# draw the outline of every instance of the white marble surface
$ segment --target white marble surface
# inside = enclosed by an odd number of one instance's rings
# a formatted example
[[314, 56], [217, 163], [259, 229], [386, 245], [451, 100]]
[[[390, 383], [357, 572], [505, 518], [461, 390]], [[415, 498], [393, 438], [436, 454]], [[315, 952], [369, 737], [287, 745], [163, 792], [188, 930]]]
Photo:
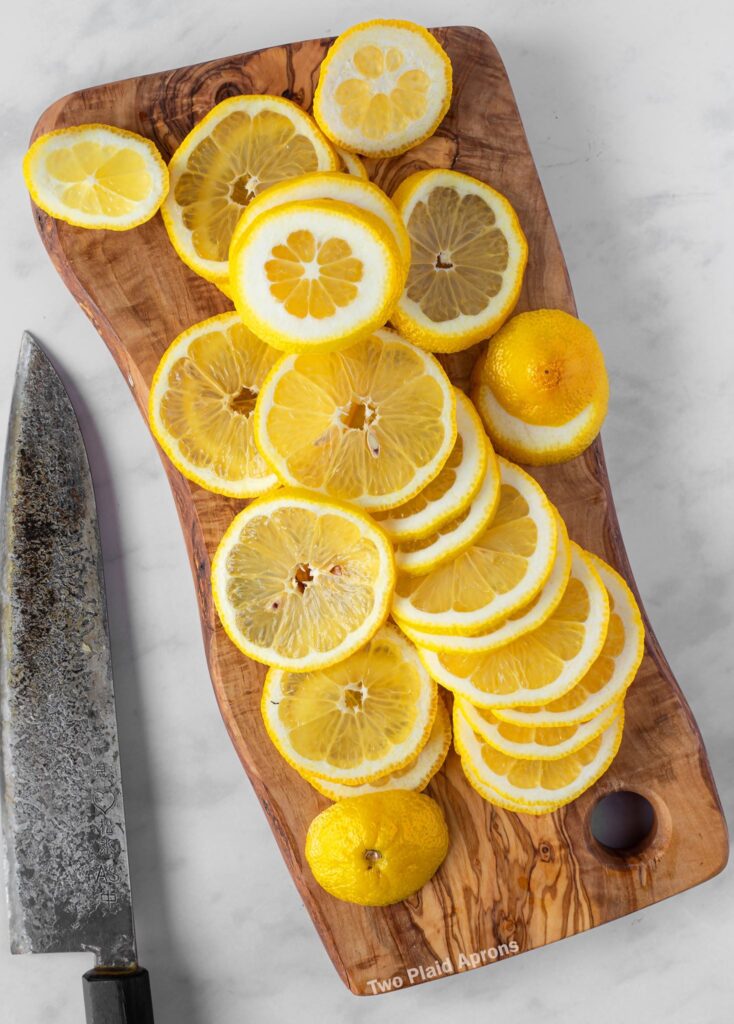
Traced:
[[[172, 500], [151, 440], [108, 353], [50, 265], [32, 223], [19, 169], [34, 119], [52, 99], [83, 86], [285, 41], [335, 32], [364, 17], [399, 15], [438, 25], [447, 20], [445, 3], [270, 0], [261, 4], [83, 0], [29, 0], [4, 14], [0, 147], [3, 343], [0, 347], [0, 429], [4, 430], [20, 333], [28, 327], [44, 341], [73, 388], [95, 473], [105, 554], [140, 956], [151, 971], [159, 1024], [397, 1022], [408, 1017], [432, 1024], [460, 1018], [606, 1024], [630, 1018], [669, 1024], [724, 1024], [734, 1003], [733, 872], [642, 913], [496, 966], [375, 1000], [359, 1000], [343, 989], [309, 921], [223, 728], [208, 681], [189, 570]], [[731, 66], [734, 8], [727, 2], [569, 0], [537, 2], [460, 0], [450, 6], [451, 20], [487, 29], [505, 58], [567, 258], [581, 314], [598, 330], [611, 374], [613, 403], [603, 434], [618, 510], [636, 577], [656, 631], [700, 724], [725, 806], [731, 812], [734, 778], [732, 727], [732, 563], [734, 345], [732, 341], [734, 94]], [[4, 909], [0, 906], [0, 1021], [4, 1024], [77, 1024], [81, 1019], [80, 974], [91, 965], [86, 956], [9, 957]]]

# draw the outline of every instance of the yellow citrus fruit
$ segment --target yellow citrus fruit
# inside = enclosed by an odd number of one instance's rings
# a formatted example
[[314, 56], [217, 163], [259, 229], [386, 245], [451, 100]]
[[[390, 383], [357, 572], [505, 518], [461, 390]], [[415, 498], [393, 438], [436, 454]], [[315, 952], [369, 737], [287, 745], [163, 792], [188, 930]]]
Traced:
[[527, 258], [527, 244], [516, 214], [506, 198], [484, 183], [456, 171], [436, 169], [414, 173], [403, 182], [392, 197], [407, 227], [411, 245], [411, 263], [405, 287], [391, 318], [396, 327], [415, 344], [434, 352], [450, 352], [462, 350], [494, 333], [510, 314], [518, 299]]
[[336, 663], [367, 642], [386, 619], [394, 581], [394, 563], [391, 545], [380, 529], [359, 509], [304, 491], [288, 488], [257, 499], [235, 517], [219, 544], [212, 563], [212, 586], [215, 605], [228, 636], [245, 654], [258, 661], [293, 671], [307, 671]]
[[440, 769], [444, 762], [450, 746], [452, 733], [450, 717], [443, 700], [439, 697], [437, 701], [436, 714], [428, 740], [415, 758], [403, 767], [380, 777], [370, 782], [356, 785], [334, 782], [303, 772], [301, 773], [314, 788], [329, 799], [337, 800], [366, 793], [379, 792], [396, 789], [422, 791]]
[[397, 543], [407, 539], [424, 538], [463, 512], [476, 496], [484, 480], [490, 456], [494, 461], [494, 453], [487, 441], [481, 421], [471, 401], [458, 388], [454, 388], [457, 434], [453, 448], [438, 475], [411, 499], [387, 511], [372, 513], [391, 540]]
[[168, 191], [169, 181], [167, 168], [155, 145], [138, 134], [107, 125], [91, 123], [53, 131], [40, 136], [27, 151], [23, 163], [24, 179], [34, 203], [51, 216], [78, 227], [121, 231], [140, 225], [155, 215]]
[[283, 482], [301, 485], [360, 505], [370, 510], [393, 507], [410, 498], [437, 476], [453, 447], [456, 437], [454, 390], [437, 360], [389, 331], [380, 331], [346, 350], [327, 354], [311, 353], [284, 356], [273, 368], [262, 388], [256, 405], [255, 428], [258, 446]]
[[333, 146], [343, 166], [343, 169], [349, 174], [363, 180], [369, 180], [369, 176], [366, 167], [360, 158], [355, 154], [345, 150], [337, 146]]
[[449, 834], [441, 808], [433, 799], [424, 794], [405, 790], [389, 790], [344, 799], [322, 811], [311, 823], [307, 834], [305, 852], [308, 863], [318, 884], [337, 899], [367, 906], [385, 906], [405, 900], [423, 887], [435, 874], [448, 852]]
[[557, 809], [558, 805], [552, 802], [542, 803], [538, 802], [530, 807], [504, 796], [481, 781], [467, 760], [460, 759], [462, 771], [469, 785], [487, 802], [493, 805], [517, 814], [526, 814], [534, 816], [550, 813]]
[[400, 575], [396, 584], [392, 610], [396, 621], [418, 630], [443, 634], [453, 634], [482, 631], [502, 620], [534, 598], [549, 577], [556, 556], [558, 528], [555, 511], [540, 486], [524, 471], [503, 459], [499, 459], [501, 479], [500, 499], [495, 515], [483, 535], [467, 550], [423, 576]]
[[229, 252], [229, 282], [236, 308], [245, 323], [268, 343], [287, 352], [326, 351], [347, 347], [367, 337], [388, 320], [406, 273], [392, 232], [380, 218], [353, 205], [333, 200], [304, 200], [285, 203], [265, 211], [252, 222]]
[[610, 620], [604, 644], [598, 657], [574, 687], [562, 696], [544, 705], [536, 707], [496, 708], [496, 718], [523, 727], [551, 728], [572, 726], [590, 720], [612, 705], [620, 702], [636, 675], [643, 657], [645, 632], [643, 622], [634, 597], [622, 577], [605, 562], [587, 552], [607, 591], [610, 605]]
[[187, 135], [174, 153], [169, 164], [171, 187], [161, 212], [172, 243], [179, 256], [192, 270], [216, 284], [227, 283], [230, 239], [240, 215], [254, 196], [283, 179], [314, 171], [337, 170], [339, 159], [310, 116], [289, 100], [278, 96], [242, 95], [228, 98], [215, 106]]
[[176, 338], [163, 355], [152, 382], [149, 400], [149, 422], [156, 439], [176, 467], [183, 475], [206, 489], [237, 498], [255, 497], [279, 485], [279, 481], [256, 447], [253, 430], [253, 415], [256, 396], [267, 374], [281, 354], [255, 337], [241, 322], [236, 313], [225, 313], [194, 325]]
[[484, 354], [475, 365], [472, 396], [494, 443], [503, 454], [529, 464], [539, 465], [565, 461], [582, 453], [597, 435], [607, 411], [609, 388], [603, 356], [593, 332], [575, 317], [557, 309], [542, 309], [519, 314], [506, 323], [491, 339]]
[[478, 706], [488, 708], [522, 705], [540, 705], [565, 693], [587, 672], [601, 651], [608, 628], [609, 604], [605, 588], [591, 561], [577, 545], [572, 544], [572, 569], [564, 594], [555, 610], [541, 625], [496, 649], [474, 654], [440, 653], [419, 649], [420, 656], [432, 677], [444, 686]]
[[373, 20], [356, 25], [340, 35], [329, 50], [321, 66], [319, 81], [314, 97], [314, 115], [323, 132], [336, 145], [347, 151], [382, 157], [400, 154], [433, 134], [448, 110], [452, 87], [452, 71], [450, 59], [435, 38], [423, 27], [407, 21]]

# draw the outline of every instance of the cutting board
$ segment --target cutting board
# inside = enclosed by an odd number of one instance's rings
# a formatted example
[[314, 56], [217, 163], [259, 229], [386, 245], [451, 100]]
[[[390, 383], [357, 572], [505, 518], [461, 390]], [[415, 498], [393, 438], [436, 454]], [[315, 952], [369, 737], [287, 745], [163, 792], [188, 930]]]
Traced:
[[[355, 994], [389, 991], [503, 959], [623, 916], [706, 880], [724, 867], [728, 851], [726, 828], [699, 731], [648, 623], [645, 658], [627, 699], [626, 727], [619, 756], [599, 783], [566, 808], [539, 818], [505, 812], [485, 802], [466, 784], [454, 753], [428, 789], [443, 807], [452, 834], [449, 856], [431, 883], [413, 898], [389, 908], [363, 908], [338, 901], [320, 890], [304, 861], [304, 839], [309, 822], [327, 803], [280, 758], [267, 736], [258, 709], [264, 669], [239, 653], [224, 634], [213, 608], [209, 583], [210, 557], [240, 503], [207, 492], [184, 480], [163, 456], [189, 552], [214, 690], [227, 730], [260, 801], [289, 870], [338, 973]], [[478, 29], [459, 27], [435, 30], [453, 63], [455, 96], [437, 135], [405, 155], [369, 164], [371, 176], [389, 193], [411, 172], [430, 167], [451, 167], [484, 180], [509, 197], [528, 237], [530, 257], [518, 310], [552, 306], [576, 313], [566, 267], [505, 69], [491, 40]], [[33, 210], [43, 242], [64, 281], [105, 340], [145, 417], [150, 383], [160, 356], [176, 334], [199, 320], [230, 308], [226, 298], [178, 261], [159, 217], [128, 233], [77, 230]], [[213, 104], [239, 93], [283, 94], [308, 109], [329, 39], [290, 44], [84, 90], [58, 100], [41, 116], [34, 134], [94, 120], [130, 129], [154, 140], [165, 158]], [[634, 587], [615, 513], [601, 445], [598, 440], [583, 456], [562, 466], [533, 471], [563, 514], [572, 538], [612, 563]], [[642, 794], [653, 807], [655, 824], [646, 840], [623, 852], [599, 845], [590, 830], [591, 813], [600, 797], [621, 790]], [[445, 361], [455, 382], [464, 384], [477, 352], [473, 350]], [[700, 678], [685, 680], [690, 688], [704, 680], [703, 665]]]

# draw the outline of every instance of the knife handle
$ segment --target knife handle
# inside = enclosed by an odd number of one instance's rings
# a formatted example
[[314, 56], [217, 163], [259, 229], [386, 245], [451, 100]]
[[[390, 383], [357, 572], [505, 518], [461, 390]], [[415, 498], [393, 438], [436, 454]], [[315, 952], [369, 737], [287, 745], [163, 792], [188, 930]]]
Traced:
[[111, 972], [95, 969], [84, 974], [83, 983], [86, 1024], [154, 1024], [149, 975], [146, 969], [138, 967], [130, 971]]

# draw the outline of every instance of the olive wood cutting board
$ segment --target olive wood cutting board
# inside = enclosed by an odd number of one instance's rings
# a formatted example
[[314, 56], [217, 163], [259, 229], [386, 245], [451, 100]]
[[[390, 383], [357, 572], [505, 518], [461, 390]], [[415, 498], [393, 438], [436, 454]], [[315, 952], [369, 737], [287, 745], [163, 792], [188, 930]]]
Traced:
[[[264, 669], [246, 658], [230, 643], [216, 617], [209, 586], [210, 559], [228, 523], [242, 504], [202, 490], [182, 477], [163, 456], [191, 560], [212, 683], [228, 732], [265, 812], [291, 874], [338, 973], [355, 994], [383, 992], [506, 958], [620, 917], [700, 883], [723, 869], [729, 852], [726, 828], [700, 733], [648, 623], [645, 658], [627, 699], [626, 729], [619, 755], [601, 780], [570, 806], [538, 818], [507, 812], [484, 802], [466, 783], [454, 752], [428, 789], [444, 809], [451, 833], [450, 853], [432, 882], [411, 899], [389, 908], [364, 908], [338, 901], [319, 889], [303, 857], [305, 834], [310, 821], [327, 803], [282, 760], [267, 736], [258, 710]], [[529, 241], [529, 261], [518, 310], [551, 307], [576, 312], [566, 267], [505, 69], [491, 40], [477, 28], [453, 27], [434, 32], [453, 62], [454, 93], [450, 111], [434, 137], [400, 157], [368, 163], [371, 175], [389, 194], [412, 171], [447, 166], [474, 175], [509, 196]], [[108, 346], [145, 417], [153, 372], [167, 345], [182, 329], [231, 307], [224, 296], [178, 261], [159, 216], [131, 232], [82, 231], [33, 210], [41, 237], [59, 273]], [[294, 43], [87, 89], [57, 100], [41, 117], [33, 134], [80, 123], [101, 122], [132, 130], [153, 139], [166, 159], [194, 124], [216, 103], [238, 93], [269, 93], [289, 97], [308, 110], [329, 39]], [[533, 471], [565, 518], [572, 538], [609, 561], [634, 585], [617, 522], [600, 441], [566, 465]], [[590, 828], [591, 810], [603, 795], [622, 790], [642, 794], [654, 809], [654, 826], [647, 839], [631, 850], [613, 851], [595, 841]], [[444, 360], [455, 382], [464, 385], [477, 350]]]

